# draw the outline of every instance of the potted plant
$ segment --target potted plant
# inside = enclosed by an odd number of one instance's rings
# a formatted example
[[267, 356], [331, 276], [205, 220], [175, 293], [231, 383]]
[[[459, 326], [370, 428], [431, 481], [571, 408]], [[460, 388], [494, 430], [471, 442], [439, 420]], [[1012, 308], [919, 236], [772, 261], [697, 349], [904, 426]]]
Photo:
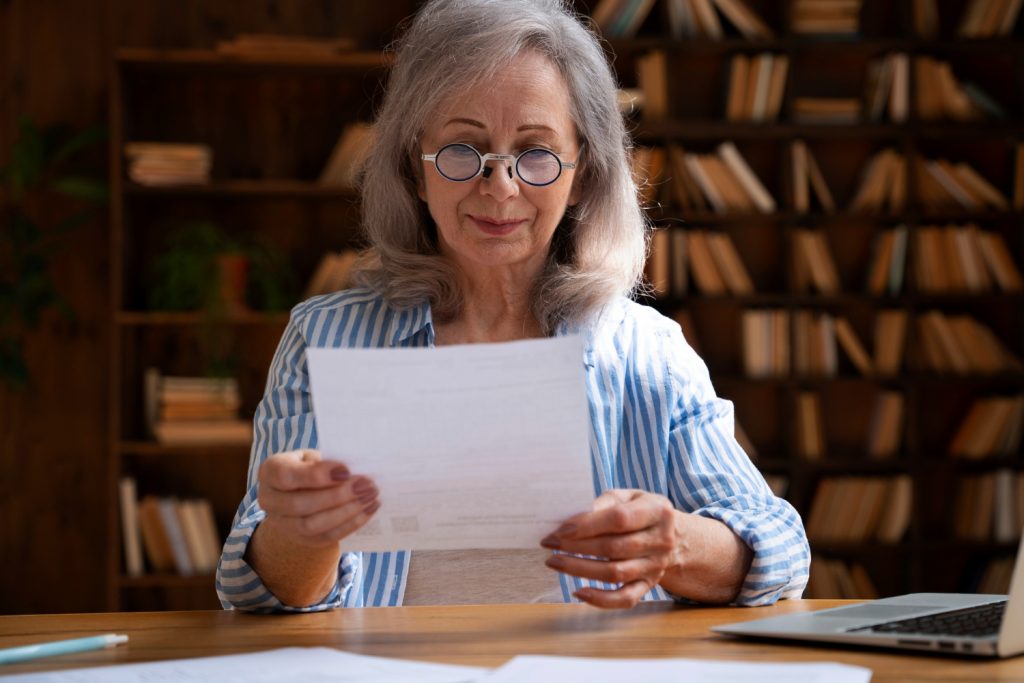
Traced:
[[[63, 237], [70, 231], [92, 219], [108, 199], [108, 188], [100, 173], [82, 172], [77, 162], [81, 154], [105, 138], [105, 129], [97, 126], [77, 133], [62, 123], [41, 130], [31, 119], [24, 118], [20, 121], [18, 134], [9, 152], [9, 163], [0, 169], [0, 384], [10, 388], [25, 387], [31, 376], [23, 354], [24, 336], [38, 326], [43, 314], [50, 310], [58, 311], [67, 318], [73, 318], [72, 311], [56, 287], [51, 274], [51, 258], [62, 246]], [[47, 221], [44, 217], [51, 214], [55, 199], [70, 199], [67, 215], [56, 221]]]
[[294, 300], [294, 279], [285, 259], [271, 247], [256, 239], [234, 237], [214, 223], [207, 221], [184, 223], [169, 231], [165, 247], [151, 264], [148, 304], [151, 309], [166, 311], [200, 311], [203, 319], [201, 338], [207, 374], [216, 376], [231, 374], [234, 364], [230, 353], [232, 334], [230, 323], [232, 318], [251, 311], [285, 311]]

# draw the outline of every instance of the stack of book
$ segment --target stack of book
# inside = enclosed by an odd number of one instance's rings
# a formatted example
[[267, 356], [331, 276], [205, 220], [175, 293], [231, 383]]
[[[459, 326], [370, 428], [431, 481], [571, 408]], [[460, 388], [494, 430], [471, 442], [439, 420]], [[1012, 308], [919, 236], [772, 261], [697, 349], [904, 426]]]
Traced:
[[951, 440], [948, 450], [952, 456], [970, 459], [976, 459], [1017, 453], [1021, 445], [1024, 431], [1024, 394], [1016, 396], [999, 396], [978, 399], [974, 402]]
[[328, 57], [353, 50], [357, 47], [355, 41], [349, 38], [328, 38], [324, 39], [292, 35], [256, 34], [240, 34], [233, 39], [219, 41], [216, 46], [216, 51], [222, 54], [249, 57], [271, 57], [275, 58], [300, 57]]
[[325, 254], [321, 259], [309, 281], [303, 295], [303, 299], [307, 299], [313, 296], [332, 293], [346, 289], [351, 286], [351, 270], [358, 257], [358, 251], [347, 249], [340, 252], [333, 252]]
[[1009, 594], [1011, 581], [1015, 564], [1015, 556], [994, 559], [985, 564], [978, 576], [978, 581], [967, 588], [969, 592], [984, 594], [997, 594], [1004, 595]]
[[132, 181], [143, 185], [158, 186], [165, 186], [195, 184], [205, 184], [209, 182], [212, 163], [212, 151], [208, 146], [199, 144], [147, 142], [130, 142], [125, 144], [124, 151], [128, 164], [128, 176]]
[[960, 208], [973, 211], [983, 210], [989, 207], [1002, 211], [1009, 210], [1010, 202], [1005, 195], [968, 164], [963, 162], [955, 163], [943, 158], [930, 160], [921, 158], [916, 160], [918, 191], [923, 207], [942, 210]]
[[790, 366], [789, 312], [783, 309], [745, 310], [742, 315], [743, 364], [746, 375], [753, 378], [784, 376], [788, 374]]
[[827, 313], [798, 310], [793, 313], [793, 366], [796, 374], [804, 376], [837, 376], [839, 369], [839, 365], [836, 340], [861, 375], [870, 376], [874, 374], [874, 365], [868, 353], [846, 318]]
[[791, 111], [792, 118], [796, 123], [805, 124], [831, 124], [848, 125], [857, 122], [861, 115], [861, 101], [854, 97], [821, 97], [800, 96], [792, 98]]
[[790, 27], [792, 32], [796, 34], [857, 34], [859, 30], [859, 17], [863, 0], [792, 0], [790, 7]]
[[807, 535], [811, 542], [840, 542], [859, 543], [874, 540], [884, 543], [897, 543], [902, 539], [909, 525], [913, 503], [913, 485], [909, 474], [887, 477], [826, 477], [821, 480], [816, 490], [806, 524]]
[[667, 10], [670, 29], [673, 38], [677, 39], [702, 37], [717, 40], [722, 39], [725, 35], [723, 24], [715, 8], [748, 40], [766, 40], [774, 38], [774, 31], [742, 0], [667, 0]]
[[731, 59], [729, 73], [729, 82], [726, 105], [726, 119], [733, 122], [742, 121], [764, 122], [777, 120], [781, 108], [789, 64], [789, 56], [768, 52], [764, 52], [754, 55], [736, 54]]
[[375, 138], [373, 125], [357, 121], [347, 125], [333, 149], [318, 179], [319, 184], [354, 189], [359, 182], [364, 165], [370, 154]]
[[632, 169], [634, 179], [642, 206], [648, 207], [654, 205], [667, 190], [666, 182], [666, 170], [667, 162], [665, 149], [660, 147], [636, 146], [632, 153]]
[[919, 361], [925, 368], [941, 373], [950, 373], [962, 375], [977, 374], [995, 374], [1003, 372], [1020, 372], [1024, 367], [1020, 359], [1013, 354], [988, 327], [966, 314], [948, 316], [937, 310], [933, 310], [917, 315], [917, 339], [919, 343]]
[[918, 37], [928, 39], [934, 39], [938, 37], [940, 28], [940, 20], [938, 11], [937, 0], [912, 0], [911, 5], [911, 17], [914, 33]]
[[685, 233], [685, 244], [689, 268], [697, 288], [703, 293], [709, 295], [722, 295], [729, 293], [736, 295], [749, 295], [754, 293], [753, 282], [730, 236], [723, 232], [691, 229]]
[[848, 563], [840, 559], [822, 557], [818, 555], [812, 555], [812, 565], [807, 587], [803, 597], [807, 599], [876, 599], [879, 595], [865, 567], [859, 563]]
[[156, 368], [148, 368], [145, 375], [145, 399], [147, 423], [153, 436], [161, 444], [171, 446], [247, 445], [252, 441], [252, 421], [239, 418], [241, 401], [237, 380], [233, 378], [175, 377], [162, 376]]
[[1021, 11], [1022, 3], [1016, 0], [970, 0], [964, 12], [957, 30], [958, 36], [973, 38], [987, 38], [1010, 35]]
[[899, 212], [904, 209], [907, 195], [907, 174], [905, 157], [891, 148], [885, 148], [871, 157], [862, 173], [860, 184], [850, 206], [850, 212], [881, 212], [887, 205], [890, 212]]
[[996, 471], [966, 477], [960, 481], [953, 510], [954, 517], [953, 529], [956, 537], [969, 540], [1011, 543], [1017, 542], [1024, 531], [1024, 474], [1008, 469], [1001, 469]]
[[881, 121], [887, 111], [891, 120], [898, 123], [906, 122], [909, 114], [909, 83], [910, 59], [906, 53], [891, 53], [881, 58], [874, 60], [870, 63], [867, 70], [864, 115], [865, 120], [874, 122]]
[[835, 213], [836, 205], [831, 192], [826, 183], [822, 172], [814, 156], [804, 141], [796, 139], [791, 146], [791, 162], [793, 193], [793, 207], [796, 213], [805, 214], [810, 211], [812, 190], [813, 194], [824, 213]]
[[922, 292], [985, 292], [996, 288], [1009, 292], [1018, 292], [1024, 290], [1024, 280], [1012, 257], [1005, 241], [999, 233], [981, 231], [976, 225], [970, 224], [964, 226], [921, 226], [914, 232], [913, 269], [915, 286]]
[[974, 83], [960, 83], [954, 74], [950, 63], [925, 56], [915, 57], [916, 111], [918, 118], [925, 120], [949, 119], [959, 121], [977, 120], [985, 117], [1005, 119], [1007, 115], [1005, 109], [988, 94]]
[[150, 571], [160, 573], [177, 573], [182, 575], [209, 574], [216, 570], [221, 550], [221, 539], [218, 533], [211, 503], [206, 499], [183, 500], [177, 498], [148, 495], [138, 500], [136, 483], [133, 477], [123, 477], [120, 481], [120, 504], [126, 573], [133, 577], [142, 576], [147, 565]]
[[722, 142], [713, 154], [684, 153], [684, 164], [690, 178], [700, 190], [703, 196], [716, 213], [750, 212], [771, 213], [776, 212], [776, 202], [732, 142]]

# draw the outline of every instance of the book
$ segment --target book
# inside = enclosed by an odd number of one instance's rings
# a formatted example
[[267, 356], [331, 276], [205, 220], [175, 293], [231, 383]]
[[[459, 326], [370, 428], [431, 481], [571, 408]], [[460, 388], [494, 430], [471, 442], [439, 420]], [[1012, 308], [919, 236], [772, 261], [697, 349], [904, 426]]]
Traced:
[[646, 267], [647, 279], [656, 296], [666, 296], [670, 291], [671, 254], [670, 249], [670, 229], [659, 229], [652, 232]]
[[178, 574], [188, 576], [193, 574], [194, 570], [188, 548], [177, 512], [178, 501], [171, 498], [162, 498], [157, 501], [159, 517], [168, 540], [174, 567]]
[[894, 376], [900, 373], [905, 344], [908, 315], [906, 311], [901, 309], [880, 310], [876, 316], [874, 338], [875, 359], [874, 366], [878, 374], [882, 376]]
[[1024, 290], [1024, 278], [1014, 261], [1012, 256], [1002, 236], [993, 232], [979, 232], [977, 236], [977, 244], [983, 260], [993, 280], [1000, 289], [1007, 292], [1019, 292]]
[[733, 122], [745, 120], [747, 115], [744, 109], [745, 95], [747, 88], [748, 75], [750, 68], [750, 60], [746, 55], [741, 53], [733, 56], [730, 61], [729, 78], [726, 106], [726, 119]]
[[773, 213], [776, 209], [775, 201], [742, 156], [733, 143], [728, 141], [720, 144], [717, 149], [719, 157], [725, 162], [741, 184], [743, 188], [759, 210], [764, 213]]
[[910, 525], [913, 509], [913, 481], [909, 475], [897, 475], [890, 480], [883, 513], [878, 522], [875, 536], [881, 543], [897, 543], [902, 539]]
[[730, 292], [737, 295], [749, 295], [754, 293], [755, 289], [753, 283], [733, 242], [728, 234], [720, 232], [707, 232], [706, 237], [708, 246], [713, 260], [718, 271]]
[[719, 10], [742, 34], [747, 40], [766, 40], [774, 38], [774, 33], [766, 23], [742, 0], [712, 0]]
[[318, 179], [319, 184], [349, 188], [355, 188], [358, 184], [364, 163], [368, 158], [374, 143], [375, 134], [372, 124], [360, 122], [347, 124], [332, 150]]
[[837, 316], [834, 321], [834, 328], [838, 342], [859, 372], [865, 376], [871, 376], [873, 372], [873, 365], [869, 355], [847, 319], [841, 316]]
[[160, 573], [174, 570], [175, 566], [170, 541], [161, 517], [159, 500], [156, 496], [148, 495], [140, 500], [138, 506], [138, 519], [146, 558], [152, 571]]
[[169, 446], [198, 446], [229, 445], [246, 446], [252, 442], [253, 426], [251, 420], [235, 419], [233, 420], [183, 420], [159, 422], [154, 428], [154, 435], [159, 443]]
[[895, 391], [882, 391], [877, 395], [873, 406], [868, 430], [867, 447], [867, 452], [870, 457], [875, 460], [891, 459], [897, 454], [902, 440], [905, 399], [902, 393]]
[[820, 400], [816, 393], [806, 391], [798, 393], [796, 408], [796, 421], [798, 437], [797, 442], [798, 446], [797, 451], [802, 458], [813, 461], [821, 460], [824, 456], [825, 448], [824, 427], [822, 419]]
[[818, 97], [801, 96], [793, 98], [791, 110], [794, 121], [805, 124], [853, 124], [861, 117], [861, 103], [858, 98]]
[[125, 569], [128, 576], [135, 577], [141, 576], [144, 572], [142, 552], [142, 539], [138, 516], [138, 500], [136, 480], [132, 477], [120, 477], [119, 482], [119, 497], [121, 520], [122, 540], [125, 563]]
[[697, 288], [706, 295], [724, 295], [728, 290], [725, 279], [719, 271], [715, 258], [712, 253], [707, 231], [690, 231], [687, 236], [689, 264]]
[[669, 111], [667, 64], [666, 52], [660, 50], [652, 50], [636, 58], [638, 83], [643, 95], [644, 105], [642, 116], [645, 120], [652, 121], [662, 120], [668, 117]]

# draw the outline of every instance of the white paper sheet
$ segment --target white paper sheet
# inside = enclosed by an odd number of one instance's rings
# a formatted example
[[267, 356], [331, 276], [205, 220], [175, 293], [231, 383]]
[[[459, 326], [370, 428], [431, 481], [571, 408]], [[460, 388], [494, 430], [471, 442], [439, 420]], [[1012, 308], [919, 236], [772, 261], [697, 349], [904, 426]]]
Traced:
[[376, 551], [410, 549], [534, 548], [567, 517], [590, 509], [595, 494], [589, 449], [589, 421], [583, 364], [583, 341], [578, 335], [547, 339], [431, 348], [373, 349], [308, 349], [307, 354], [320, 449], [325, 457], [344, 461], [354, 473], [369, 475], [379, 487], [381, 507], [368, 525], [342, 542], [345, 550]]
[[10, 683], [135, 683], [209, 681], [221, 683], [353, 683], [363, 681], [386, 683], [470, 683], [485, 674], [487, 669], [364, 656], [326, 648], [304, 648], [296, 647], [246, 654], [78, 669], [4, 677], [0, 668], [0, 680]]
[[689, 659], [604, 659], [533, 656], [518, 656], [488, 676], [481, 678], [482, 683], [513, 683], [543, 681], [557, 681], [561, 683], [621, 683], [625, 681], [641, 681], [647, 683], [780, 683], [869, 683], [872, 673], [870, 669], [834, 663], [789, 663], [709, 661]]

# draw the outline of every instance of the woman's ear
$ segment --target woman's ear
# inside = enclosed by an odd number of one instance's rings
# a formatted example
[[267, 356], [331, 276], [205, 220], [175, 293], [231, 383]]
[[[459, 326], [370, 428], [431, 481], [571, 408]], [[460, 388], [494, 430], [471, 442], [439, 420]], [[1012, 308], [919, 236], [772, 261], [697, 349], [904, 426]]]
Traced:
[[578, 166], [575, 172], [568, 200], [568, 205], [571, 207], [575, 206], [581, 201], [583, 192], [582, 187], [583, 179], [584, 175], [582, 166]]

